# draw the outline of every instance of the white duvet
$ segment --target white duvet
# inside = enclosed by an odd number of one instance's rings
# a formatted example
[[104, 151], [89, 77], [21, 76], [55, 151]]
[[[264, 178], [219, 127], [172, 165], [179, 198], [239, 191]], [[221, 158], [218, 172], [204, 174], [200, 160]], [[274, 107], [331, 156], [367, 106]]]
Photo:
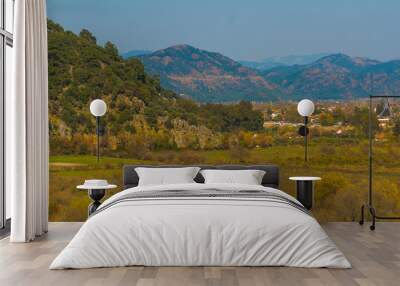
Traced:
[[[181, 200], [176, 198], [156, 199], [122, 202], [105, 209], [87, 220], [72, 240], [51, 264], [50, 269], [108, 267], [135, 265], [156, 266], [280, 266], [350, 268], [350, 264], [344, 256], [313, 217], [289, 205], [255, 199], [238, 198], [188, 198]], [[116, 198], [128, 193], [152, 190], [201, 190], [205, 188], [222, 188], [232, 190], [264, 190], [285, 196], [296, 202], [294, 198], [276, 189], [253, 185], [209, 184], [195, 184], [187, 184], [137, 187], [126, 190], [115, 195], [104, 202], [100, 208]]]

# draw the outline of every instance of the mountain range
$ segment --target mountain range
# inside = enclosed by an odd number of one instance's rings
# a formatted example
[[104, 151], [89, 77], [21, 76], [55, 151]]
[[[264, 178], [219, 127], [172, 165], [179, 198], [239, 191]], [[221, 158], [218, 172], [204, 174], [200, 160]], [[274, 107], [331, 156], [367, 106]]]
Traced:
[[253, 69], [246, 67], [235, 61], [221, 54], [198, 49], [188, 45], [176, 45], [150, 54], [137, 57], [143, 62], [147, 72], [160, 76], [161, 84], [166, 88], [170, 89], [183, 96], [188, 96], [202, 102], [218, 102], [237, 101], [242, 99], [251, 100], [266, 100], [277, 99], [276, 87], [270, 84], [261, 74], [258, 70]]
[[219, 53], [206, 51], [187, 45], [178, 45], [159, 50], [149, 54], [138, 56], [148, 73], [159, 76], [163, 86], [172, 90], [179, 94], [189, 97], [201, 102], [228, 102], [242, 100], [256, 101], [291, 100], [297, 100], [305, 97], [313, 99], [351, 99], [364, 97], [370, 94], [380, 94], [395, 95], [400, 94], [400, 61], [396, 60], [385, 62], [359, 57], [351, 57], [344, 54], [333, 54], [320, 57], [315, 55], [316, 60], [306, 64], [282, 65], [266, 69], [254, 68], [246, 66]]
[[302, 55], [293, 55], [278, 57], [279, 56], [270, 57], [260, 61], [238, 61], [243, 65], [252, 68], [264, 71], [276, 67], [283, 66], [300, 65], [304, 65], [312, 63], [321, 58], [330, 55], [329, 53], [318, 53], [320, 54]]

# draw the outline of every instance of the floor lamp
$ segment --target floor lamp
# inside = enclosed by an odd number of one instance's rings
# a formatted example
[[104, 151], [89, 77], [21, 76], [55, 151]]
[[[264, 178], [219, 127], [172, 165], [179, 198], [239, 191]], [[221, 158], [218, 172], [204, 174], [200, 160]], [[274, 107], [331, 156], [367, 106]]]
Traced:
[[383, 110], [379, 116], [384, 116], [386, 112], [388, 116], [392, 115], [391, 114], [389, 100], [389, 98], [395, 98], [400, 99], [400, 96], [380, 95], [369, 95], [369, 117], [368, 121], [369, 131], [369, 149], [368, 156], [369, 160], [368, 167], [369, 172], [368, 193], [368, 201], [361, 206], [361, 218], [359, 222], [362, 226], [364, 223], [364, 213], [365, 209], [369, 212], [372, 219], [372, 223], [370, 226], [370, 230], [375, 230], [376, 219], [385, 220], [399, 220], [400, 216], [386, 216], [378, 215], [375, 207], [373, 203], [373, 142], [375, 138], [375, 134], [373, 128], [373, 113], [374, 111], [372, 103], [372, 99], [387, 99]]
[[99, 151], [100, 147], [100, 143], [99, 139], [100, 135], [100, 117], [104, 116], [107, 110], [107, 106], [105, 102], [100, 99], [96, 99], [91, 102], [90, 107], [90, 113], [96, 117], [96, 125], [97, 145], [97, 162], [99, 162], [99, 158], [100, 154]]
[[308, 160], [308, 138], [309, 130], [307, 126], [308, 124], [308, 117], [312, 115], [315, 109], [314, 103], [311, 100], [307, 99], [302, 99], [298, 104], [297, 109], [299, 114], [304, 117], [304, 125], [299, 128], [299, 134], [304, 137], [304, 158], [307, 163]]

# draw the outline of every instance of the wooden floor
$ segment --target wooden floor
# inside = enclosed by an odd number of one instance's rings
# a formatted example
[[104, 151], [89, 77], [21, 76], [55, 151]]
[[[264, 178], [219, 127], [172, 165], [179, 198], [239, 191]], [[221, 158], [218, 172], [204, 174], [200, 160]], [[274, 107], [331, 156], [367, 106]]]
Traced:
[[142, 286], [163, 285], [171, 286], [188, 285], [225, 285], [229, 286], [240, 285], [356, 285], [400, 285], [400, 223], [392, 223], [378, 223], [376, 232], [369, 231], [368, 225], [360, 226], [355, 223], [332, 223], [324, 225], [324, 228], [351, 262], [354, 268], [348, 270], [330, 269], [310, 269], [279, 267], [134, 267], [79, 270], [48, 270], [48, 266], [81, 226], [81, 223], [50, 223], [49, 233], [41, 239], [29, 244], [10, 244], [7, 237], [0, 241], [0, 286], [35, 285], [69, 286], [92, 285], [138, 285]]

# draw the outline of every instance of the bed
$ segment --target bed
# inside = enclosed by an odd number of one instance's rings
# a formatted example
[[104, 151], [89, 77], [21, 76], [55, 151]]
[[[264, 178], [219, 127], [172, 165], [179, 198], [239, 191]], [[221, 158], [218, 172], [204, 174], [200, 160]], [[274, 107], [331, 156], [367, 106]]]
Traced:
[[[128, 165], [123, 167], [123, 178], [124, 190], [107, 199], [99, 208], [84, 224], [72, 240], [50, 265], [50, 269], [109, 267], [141, 265], [148, 266], [272, 266], [350, 268], [350, 263], [308, 211], [293, 197], [279, 190], [279, 168], [273, 165], [251, 166], [234, 165], [212, 166], [197, 166], [202, 170], [264, 170], [260, 185], [205, 183], [202, 175], [198, 172], [193, 183], [143, 186], [138, 186], [139, 178], [135, 168], [151, 166]], [[178, 166], [159, 166], [162, 168]]]

